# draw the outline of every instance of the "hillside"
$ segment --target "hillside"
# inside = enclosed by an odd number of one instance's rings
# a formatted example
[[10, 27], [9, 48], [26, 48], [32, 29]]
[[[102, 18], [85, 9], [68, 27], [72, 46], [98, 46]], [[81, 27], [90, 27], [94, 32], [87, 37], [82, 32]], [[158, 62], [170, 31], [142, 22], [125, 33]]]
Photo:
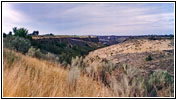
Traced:
[[[103, 61], [101, 60], [105, 59], [109, 60], [117, 64], [117, 66], [122, 66], [125, 64], [129, 66], [131, 66], [139, 68], [144, 69], [145, 73], [149, 71], [160, 69], [166, 70], [172, 74], [174, 73], [174, 47], [173, 40], [171, 39], [150, 40], [147, 39], [131, 39], [122, 43], [99, 49], [89, 53], [89, 54], [87, 57], [87, 59], [93, 59], [99, 61]], [[149, 55], [150, 57], [151, 55], [152, 59], [151, 61], [147, 61], [145, 60]]]
[[[174, 62], [173, 45], [173, 40], [136, 40], [133, 39], [119, 44], [99, 49], [92, 52], [86, 57], [80, 57], [72, 58], [71, 63], [67, 65], [61, 64], [54, 60], [50, 60], [38, 59], [34, 57], [28, 56], [27, 57], [28, 53], [24, 54], [18, 53], [5, 48], [3, 48], [3, 96], [6, 97], [108, 97], [106, 96], [115, 97], [174, 97], [174, 83], [173, 70]], [[150, 54], [152, 58], [148, 60], [144, 60], [148, 57]], [[142, 43], [139, 45], [134, 47], [137, 43]], [[156, 49], [149, 48], [151, 45]], [[143, 49], [145, 45], [147, 45], [146, 49]], [[119, 49], [124, 50], [126, 51], [119, 51]], [[128, 47], [133, 49], [128, 50]], [[149, 44], [153, 42], [153, 45]], [[135, 47], [139, 49], [137, 51]], [[158, 45], [161, 43], [162, 45]]]
[[35, 48], [39, 48], [43, 53], [49, 52], [54, 54], [59, 57], [60, 61], [58, 62], [62, 62], [71, 63], [72, 56], [73, 57], [80, 56], [84, 56], [88, 54], [91, 51], [95, 50], [99, 48], [103, 47], [105, 46], [101, 43], [99, 43], [99, 41], [97, 37], [87, 37], [81, 36], [83, 37], [75, 36], [76, 37], [70, 36], [32, 36], [32, 44]]
[[87, 78], [87, 77], [83, 75], [79, 75], [77, 79], [78, 80], [76, 80], [72, 78], [76, 76], [71, 73], [75, 73], [76, 72], [69, 71], [66, 69], [62, 69], [60, 64], [53, 62], [42, 60], [41, 60], [27, 56], [25, 56], [19, 53], [14, 52], [4, 48], [3, 55], [3, 96], [6, 97], [65, 97], [95, 97], [106, 96], [110, 96], [110, 91], [108, 94], [108, 89], [104, 87], [102, 83], [94, 81], [92, 78]]

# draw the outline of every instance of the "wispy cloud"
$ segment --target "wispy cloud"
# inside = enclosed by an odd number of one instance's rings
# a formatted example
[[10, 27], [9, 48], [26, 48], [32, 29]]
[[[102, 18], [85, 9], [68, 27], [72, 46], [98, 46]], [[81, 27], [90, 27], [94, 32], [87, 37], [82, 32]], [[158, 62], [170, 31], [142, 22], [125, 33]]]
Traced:
[[24, 25], [30, 27], [30, 28], [34, 27], [43, 33], [47, 33], [51, 32], [55, 34], [86, 35], [90, 34], [95, 35], [129, 35], [152, 34], [166, 34], [173, 33], [174, 27], [174, 4], [160, 3], [151, 4], [149, 3], [143, 3], [139, 4], [135, 3], [97, 3], [73, 3], [75, 4], [69, 3], [65, 4], [61, 3], [52, 4], [52, 3], [48, 4], [44, 3], [45, 4], [11, 4], [14, 8], [6, 6], [7, 10], [5, 8], [5, 11], [9, 10], [9, 12], [16, 16], [12, 17], [9, 13], [3, 15], [4, 17], [3, 22], [5, 23], [10, 20], [12, 20], [13, 25], [20, 25], [24, 21]]
[[11, 5], [13, 4], [3, 3], [2, 8], [3, 12], [2, 10], [2, 21], [3, 31], [5, 31], [9, 30], [9, 31], [13, 28], [11, 27], [18, 26], [20, 25], [18, 24], [24, 23], [28, 23], [29, 22], [29, 18], [22, 13], [18, 11], [14, 10], [13, 6]]

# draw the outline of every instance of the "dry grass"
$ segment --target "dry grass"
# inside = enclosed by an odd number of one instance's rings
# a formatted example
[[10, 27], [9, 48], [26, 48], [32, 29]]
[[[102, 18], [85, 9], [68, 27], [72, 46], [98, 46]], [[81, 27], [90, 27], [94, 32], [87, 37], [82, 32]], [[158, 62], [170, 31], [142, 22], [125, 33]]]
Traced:
[[[7, 49], [4, 49], [3, 54], [3, 97], [145, 97], [149, 96], [170, 97], [174, 97], [174, 91], [172, 86], [166, 86], [159, 90], [155, 93], [152, 88], [148, 93], [147, 89], [150, 86], [147, 83], [149, 79], [145, 80], [145, 79], [139, 70], [132, 68], [134, 67], [127, 68], [129, 67], [121, 67], [119, 72], [115, 72], [121, 76], [119, 77], [112, 74], [105, 74], [105, 78], [108, 80], [110, 87], [103, 84], [101, 80], [98, 79], [97, 81], [93, 80], [93, 76], [87, 77], [81, 73], [76, 69], [72, 70], [67, 69], [63, 69], [63, 68], [59, 63], [42, 60], [23, 55]], [[94, 66], [99, 66], [99, 61], [90, 65], [90, 69], [92, 65]]]
[[152, 40], [144, 39], [140, 39], [138, 40], [131, 40], [118, 44], [117, 44], [103, 48], [95, 50], [95, 51], [89, 53], [88, 57], [93, 58], [95, 58], [97, 56], [101, 58], [105, 58], [110, 60], [112, 56], [117, 55], [115, 54], [119, 54], [136, 53], [149, 52], [156, 51], [171, 50], [175, 48], [173, 47], [175, 46], [171, 45], [173, 41], [174, 40], [163, 39], [165, 40]]
[[[85, 76], [80, 76], [80, 77], [76, 82], [76, 84], [69, 84], [67, 79], [68, 75], [68, 71], [59, 67], [61, 67], [61, 65], [53, 62], [49, 62], [41, 60], [35, 59], [37, 58], [32, 58], [28, 56], [25, 56], [19, 53], [14, 53], [14, 52], [7, 49], [4, 49], [3, 62], [3, 97], [94, 97], [107, 96], [111, 96], [109, 93], [108, 89], [104, 87], [104, 86], [101, 82], [97, 82], [92, 79]], [[19, 59], [15, 59], [14, 61], [10, 62], [10, 68], [9, 66], [9, 62], [7, 56], [13, 54], [13, 53], [15, 54], [11, 56], [19, 57]]]

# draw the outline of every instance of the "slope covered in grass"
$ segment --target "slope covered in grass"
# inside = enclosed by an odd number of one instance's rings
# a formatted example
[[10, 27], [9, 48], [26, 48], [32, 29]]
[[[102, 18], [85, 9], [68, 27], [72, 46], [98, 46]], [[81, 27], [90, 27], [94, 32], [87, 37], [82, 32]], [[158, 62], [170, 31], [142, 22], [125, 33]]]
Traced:
[[50, 62], [42, 60], [38, 60], [38, 59], [27, 56], [22, 55], [22, 54], [11, 51], [7, 49], [4, 49], [3, 52], [3, 96], [6, 97], [74, 97], [91, 97], [106, 96], [110, 96], [110, 93], [107, 88], [105, 88], [103, 84], [101, 82], [97, 82], [83, 75], [79, 75], [79, 79], [72, 81], [72, 84], [70, 81], [72, 77], [70, 77], [71, 72], [70, 72], [66, 69], [62, 69], [60, 64], [54, 62]]

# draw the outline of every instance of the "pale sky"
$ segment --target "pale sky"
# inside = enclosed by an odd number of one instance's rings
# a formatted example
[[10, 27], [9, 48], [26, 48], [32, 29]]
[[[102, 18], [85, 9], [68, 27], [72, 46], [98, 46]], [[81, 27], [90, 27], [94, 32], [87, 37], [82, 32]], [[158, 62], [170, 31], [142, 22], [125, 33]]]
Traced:
[[2, 26], [3, 32], [7, 33], [12, 30], [12, 28], [16, 26], [17, 28], [23, 27], [29, 30], [30, 33], [35, 30], [39, 30], [39, 34], [45, 34], [52, 33], [56, 35], [138, 35], [161, 34], [174, 34], [174, 3], [11, 3], [3, 2], [2, 7]]

